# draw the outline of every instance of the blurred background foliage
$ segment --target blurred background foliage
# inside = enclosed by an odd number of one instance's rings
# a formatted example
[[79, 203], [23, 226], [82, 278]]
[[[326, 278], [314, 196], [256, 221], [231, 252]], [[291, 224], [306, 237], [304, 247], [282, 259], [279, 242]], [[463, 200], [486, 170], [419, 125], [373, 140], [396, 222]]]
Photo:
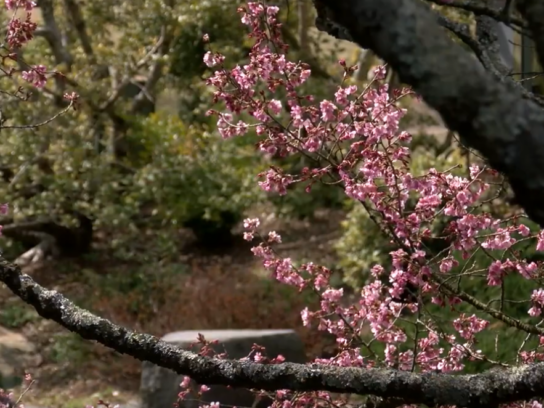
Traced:
[[[2, 116], [7, 126], [40, 123], [67, 107], [63, 93], [74, 91], [79, 94], [81, 103], [76, 111], [65, 114], [43, 127], [6, 129], [0, 146], [1, 194], [14, 210], [3, 221], [8, 249], [16, 256], [29, 250], [24, 259], [35, 260], [54, 252], [61, 255], [78, 255], [88, 252], [98, 232], [107, 234], [112, 242], [127, 245], [127, 237], [135, 236], [145, 228], [162, 228], [163, 234], [170, 234], [180, 227], [189, 227], [201, 242], [228, 240], [232, 228], [240, 222], [246, 210], [260, 202], [271, 201], [282, 215], [296, 214], [300, 218], [310, 217], [319, 206], [338, 206], [342, 204], [341, 190], [310, 200], [303, 189], [296, 189], [287, 200], [268, 197], [257, 188], [256, 177], [270, 162], [255, 151], [255, 137], [222, 141], [215, 129], [214, 120], [204, 114], [210, 107], [211, 93], [202, 80], [212, 72], [201, 61], [206, 49], [219, 50], [227, 56], [228, 64], [244, 63], [251, 46], [234, 4], [226, 0], [194, 1], [170, 1], [148, 0], [143, 2], [103, 1], [89, 2], [40, 0], [34, 17], [40, 27], [34, 40], [20, 54], [20, 65], [41, 63], [61, 73], [51, 80], [43, 91], [34, 90], [30, 100], [25, 102], [2, 94]], [[317, 74], [306, 86], [320, 97], [334, 89], [329, 62], [336, 60], [336, 50], [315, 53], [325, 43], [307, 35], [304, 44], [297, 39], [300, 19], [295, 11], [286, 9], [282, 17], [286, 22], [283, 30], [293, 49], [293, 58], [305, 52]], [[299, 170], [303, 163], [298, 160], [271, 159], [288, 170]], [[19, 77], [3, 81], [10, 91], [25, 85]], [[212, 41], [205, 45], [202, 38], [206, 32]], [[308, 14], [305, 29], [309, 31]], [[2, 15], [4, 22], [11, 16]]]

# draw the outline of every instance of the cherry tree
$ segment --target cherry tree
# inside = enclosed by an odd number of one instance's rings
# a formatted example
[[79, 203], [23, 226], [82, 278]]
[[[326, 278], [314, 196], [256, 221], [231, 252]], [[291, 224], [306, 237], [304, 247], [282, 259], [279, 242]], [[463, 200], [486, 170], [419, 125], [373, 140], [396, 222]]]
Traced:
[[[208, 113], [217, 116], [217, 126], [222, 138], [244, 137], [250, 131], [260, 136], [259, 149], [264, 155], [306, 155], [317, 165], [298, 174], [286, 174], [274, 166], [260, 175], [259, 185], [266, 191], [287, 195], [289, 185], [303, 183], [311, 195], [311, 185], [327, 177], [368, 213], [396, 248], [391, 254], [392, 268], [376, 265], [369, 271], [371, 278], [354, 300], [346, 303], [343, 291], [330, 285], [331, 269], [313, 263], [297, 264], [273, 251], [281, 236], [273, 231], [261, 231], [258, 219], [245, 219], [245, 239], [256, 242], [252, 250], [277, 281], [319, 294], [320, 310], [301, 310], [301, 321], [336, 336], [339, 354], [304, 365], [285, 362], [281, 356], [268, 356], [259, 348], [240, 361], [209, 355], [209, 344], [204, 338], [200, 355], [178, 349], [149, 335], [133, 332], [79, 308], [61, 294], [42, 287], [7, 260], [0, 260], [0, 280], [43, 316], [88, 339], [95, 340], [122, 353], [166, 367], [188, 377], [181, 384], [180, 399], [187, 395], [190, 378], [205, 386], [219, 384], [255, 389], [272, 397], [274, 407], [336, 406], [349, 404], [349, 394], [369, 396], [364, 406], [402, 406], [417, 405], [471, 407], [482, 406], [541, 407], [544, 396], [544, 330], [539, 319], [544, 308], [543, 263], [525, 259], [514, 248], [518, 242], [530, 243], [539, 251], [544, 251], [544, 231], [529, 228], [524, 220], [531, 219], [543, 227], [544, 174], [542, 170], [544, 117], [541, 99], [510, 79], [496, 57], [497, 45], [490, 19], [504, 21], [532, 34], [540, 60], [544, 63], [544, 2], [519, 0], [516, 6], [525, 21], [517, 20], [508, 8], [495, 10], [483, 2], [447, 0], [432, 2], [474, 12], [478, 23], [477, 38], [473, 38], [468, 27], [452, 21], [419, 0], [313, 0], [318, 14], [316, 26], [332, 35], [370, 49], [391, 66], [410, 87], [392, 90], [384, 83], [386, 67], [377, 67], [369, 84], [361, 89], [350, 80], [356, 68], [339, 61], [345, 75], [331, 99], [318, 101], [302, 89], [311, 72], [304, 62], [289, 60], [281, 34], [278, 7], [254, 1], [239, 9], [242, 23], [248, 26], [254, 44], [246, 65], [228, 68], [223, 54], [209, 50], [203, 57], [205, 63], [216, 71], [206, 81], [214, 90], [214, 102], [224, 106]], [[405, 112], [399, 105], [400, 99], [421, 97], [439, 112], [450, 129], [459, 133], [462, 145], [478, 150], [484, 158], [463, 172], [430, 170], [415, 176], [409, 169], [411, 135], [398, 127]], [[533, 283], [534, 289], [515, 301], [526, 308], [526, 319], [514, 318], [503, 306], [504, 298], [486, 304], [458, 283], [468, 277], [482, 287], [504, 288], [506, 277], [514, 275]], [[525, 334], [514, 362], [493, 359], [478, 348], [479, 333], [509, 327]], [[507, 179], [522, 209], [505, 218], [497, 218], [485, 208], [496, 192], [498, 180]], [[437, 254], [430, 253], [424, 243], [432, 236], [432, 225], [440, 217], [447, 217], [447, 227], [442, 231], [448, 244]], [[458, 266], [479, 251], [490, 257], [489, 267], [482, 271]], [[462, 374], [468, 361], [483, 361], [497, 368], [478, 374]], [[36, 68], [24, 77], [39, 87], [43, 68]], [[450, 39], [444, 27], [469, 46], [472, 54]], [[446, 308], [457, 315], [445, 323], [436, 318]], [[10, 31], [15, 38], [29, 38], [29, 34], [17, 34], [18, 22]], [[9, 7], [31, 4], [6, 1]]]

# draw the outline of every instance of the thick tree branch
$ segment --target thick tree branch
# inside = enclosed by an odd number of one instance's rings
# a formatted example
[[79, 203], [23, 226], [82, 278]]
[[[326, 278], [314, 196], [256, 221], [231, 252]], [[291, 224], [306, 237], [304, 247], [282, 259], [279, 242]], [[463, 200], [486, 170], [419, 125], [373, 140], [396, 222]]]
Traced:
[[314, 0], [321, 19], [331, 20], [333, 24], [340, 27], [362, 47], [372, 49], [398, 72], [403, 82], [409, 84], [434, 108], [439, 112], [450, 129], [458, 132], [464, 145], [478, 150], [489, 160], [490, 164], [508, 177], [518, 200], [532, 219], [544, 227], [544, 122], [544, 110], [533, 102], [524, 99], [520, 91], [513, 84], [497, 81], [468, 53], [449, 39], [436, 22], [436, 18], [427, 5], [415, 0]]
[[497, 27], [493, 18], [484, 15], [476, 16], [476, 34], [478, 42], [485, 51], [484, 51], [495, 68], [500, 73], [503, 78], [510, 73], [508, 68], [503, 63], [500, 54], [500, 46]]
[[260, 364], [246, 361], [224, 360], [202, 357], [162, 341], [153, 336], [133, 332], [78, 307], [58, 292], [47, 290], [35, 282], [27, 275], [23, 275], [18, 267], [0, 258], [0, 278], [16, 295], [35, 308], [42, 317], [52, 320], [87, 339], [96, 341], [117, 351], [143, 361], [148, 361], [192, 378], [200, 383], [269, 390], [289, 389], [295, 391], [327, 390], [333, 392], [372, 395], [389, 399], [400, 399], [406, 403], [423, 404], [428, 406], [443, 405], [455, 405], [459, 407], [494, 407], [498, 404], [544, 396], [544, 363], [519, 367], [511, 370], [493, 371], [477, 375], [419, 374], [403, 371], [322, 366], [314, 364], [307, 365], [288, 363], [273, 365]]

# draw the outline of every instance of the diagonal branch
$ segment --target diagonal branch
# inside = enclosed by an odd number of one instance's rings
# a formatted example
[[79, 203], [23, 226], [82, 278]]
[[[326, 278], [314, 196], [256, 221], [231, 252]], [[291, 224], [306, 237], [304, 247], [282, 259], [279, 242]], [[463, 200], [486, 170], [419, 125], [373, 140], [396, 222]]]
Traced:
[[38, 0], [38, 6], [41, 11], [45, 27], [40, 30], [36, 35], [42, 35], [48, 43], [51, 49], [55, 59], [55, 63], [58, 65], [65, 63], [69, 72], [73, 59], [63, 43], [61, 31], [57, 23], [54, 13], [53, 0]]
[[64, 0], [65, 8], [72, 22], [81, 42], [83, 50], [86, 55], [92, 63], [96, 63], [93, 49], [90, 38], [87, 31], [86, 24], [79, 6], [75, 0]]
[[403, 82], [410, 85], [434, 108], [439, 112], [450, 129], [458, 132], [464, 145], [479, 150], [492, 166], [507, 176], [519, 202], [534, 221], [544, 227], [544, 114], [544, 110], [533, 102], [524, 99], [520, 90], [510, 83], [497, 81], [465, 49], [451, 41], [436, 22], [436, 18], [427, 5], [417, 0], [313, 0], [322, 18], [340, 27], [362, 47], [371, 49], [392, 66], [399, 74]]
[[274, 365], [262, 364], [247, 361], [223, 360], [205, 357], [183, 350], [149, 335], [133, 332], [80, 308], [56, 291], [47, 290], [32, 280], [30, 276], [21, 274], [19, 267], [0, 258], [0, 278], [16, 295], [35, 308], [42, 317], [52, 320], [87, 339], [96, 341], [117, 351], [143, 361], [148, 361], [192, 378], [199, 383], [268, 390], [288, 389], [294, 391], [311, 391], [324, 390], [333, 392], [375, 396], [389, 399], [399, 399], [408, 404], [424, 404], [428, 406], [445, 405], [455, 405], [459, 407], [494, 407], [504, 403], [544, 396], [544, 363], [519, 367], [511, 370], [493, 371], [478, 375], [418, 374], [405, 371], [325, 366], [314, 364], [307, 365], [288, 363]]
[[[450, 31], [466, 45], [470, 48], [486, 70], [498, 81], [506, 81], [517, 88], [521, 93], [524, 98], [531, 100], [544, 107], [544, 99], [527, 90], [520, 82], [514, 80], [512, 76], [508, 75], [508, 69], [503, 65], [499, 55], [497, 55], [494, 48], [490, 54], [487, 44], [492, 45], [492, 42], [483, 41], [482, 35], [487, 35], [486, 31], [481, 32], [480, 41], [475, 39], [470, 32], [470, 28], [465, 24], [453, 21], [438, 13], [435, 13], [439, 24]], [[484, 16], [478, 18], [489, 18]]]
[[478, 15], [476, 18], [476, 34], [478, 42], [481, 46], [493, 65], [500, 73], [504, 77], [510, 73], [508, 68], [503, 63], [500, 54], [500, 46], [497, 28], [497, 26], [494, 19], [490, 17], [482, 15]]

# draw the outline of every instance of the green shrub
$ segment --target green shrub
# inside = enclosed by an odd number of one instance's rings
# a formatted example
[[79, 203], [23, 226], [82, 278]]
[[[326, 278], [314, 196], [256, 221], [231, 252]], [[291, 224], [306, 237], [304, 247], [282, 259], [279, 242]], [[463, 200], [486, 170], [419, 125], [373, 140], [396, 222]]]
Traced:
[[379, 264], [386, 268], [390, 263], [390, 258], [389, 254], [394, 248], [390, 243], [388, 238], [376, 224], [372, 220], [362, 205], [354, 203], [352, 208], [349, 212], [345, 221], [342, 222], [343, 235], [336, 244], [336, 250], [339, 257], [338, 266], [342, 270], [345, 284], [356, 290], [365, 285], [369, 276], [369, 272], [373, 265]]
[[156, 114], [143, 120], [139, 132], [131, 137], [140, 138], [141, 145], [145, 147], [141, 158], [146, 162], [138, 171], [134, 178], [132, 192], [126, 196], [126, 202], [152, 203], [150, 217], [164, 224], [171, 224], [191, 227], [199, 239], [219, 239], [221, 234], [227, 233], [243, 217], [244, 211], [260, 200], [265, 199], [256, 182], [256, 174], [263, 169], [261, 158], [251, 143], [243, 139], [222, 140], [218, 134], [209, 132], [205, 127], [188, 126], [176, 117]]
[[0, 325], [11, 328], [19, 328], [30, 322], [32, 322], [39, 318], [35, 310], [23, 304], [10, 302], [2, 307], [0, 311]]
[[91, 358], [91, 343], [85, 340], [78, 335], [73, 333], [58, 333], [52, 338], [52, 342], [49, 348], [49, 358], [57, 364], [70, 362], [76, 364], [81, 364]]
[[289, 193], [283, 196], [275, 195], [270, 195], [269, 199], [274, 206], [278, 214], [287, 217], [291, 216], [299, 219], [312, 218], [317, 210], [322, 209], [341, 209], [347, 204], [347, 197], [342, 189], [335, 186], [327, 185], [319, 181], [311, 185], [311, 191], [307, 193], [306, 187], [309, 183], [301, 183], [288, 187]]

